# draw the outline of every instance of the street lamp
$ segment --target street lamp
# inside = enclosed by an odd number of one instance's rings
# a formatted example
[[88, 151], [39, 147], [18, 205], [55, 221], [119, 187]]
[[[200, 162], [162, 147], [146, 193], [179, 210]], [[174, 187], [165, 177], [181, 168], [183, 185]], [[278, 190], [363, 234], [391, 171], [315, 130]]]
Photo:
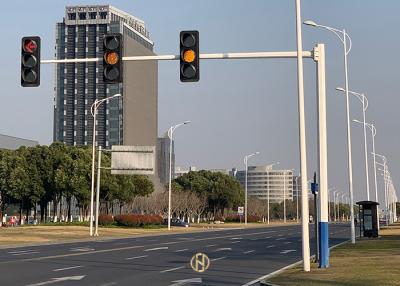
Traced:
[[[269, 182], [270, 176], [268, 176], [267, 179], [267, 223], [270, 224], [270, 186]], [[269, 165], [271, 167], [271, 171], [274, 165], [278, 165], [280, 164], [279, 160], [278, 162], [273, 163]], [[297, 177], [296, 179], [296, 185], [297, 183]]]
[[375, 147], [375, 143], [376, 129], [374, 125], [374, 124], [369, 123], [365, 122], [365, 123], [355, 119], [353, 119], [353, 122], [363, 124], [369, 128], [371, 132], [372, 136], [372, 145], [373, 150], [372, 155], [373, 153], [374, 167], [374, 175], [375, 193], [375, 201], [378, 202], [378, 198], [377, 183], [376, 163]]
[[172, 126], [168, 129], [168, 136], [170, 140], [169, 153], [169, 184], [168, 203], [168, 230], [172, 229], [171, 228], [171, 193], [172, 173], [172, 147], [173, 137], [173, 133], [178, 127], [191, 123], [191, 121], [185, 121], [185, 122]]
[[[335, 34], [339, 39], [343, 45], [344, 57], [344, 67], [345, 79], [346, 101], [346, 108], [347, 130], [347, 142], [348, 164], [349, 187], [350, 203], [353, 207], [354, 200], [353, 193], [353, 177], [352, 170], [351, 137], [350, 121], [349, 98], [349, 93], [348, 74], [348, 70], [347, 57], [350, 51], [352, 46], [352, 42], [350, 36], [346, 33], [345, 29], [341, 30], [334, 28], [328, 26], [320, 25], [310, 20], [308, 20], [303, 23], [306, 25], [314, 27], [323, 28]], [[352, 206], [350, 212], [351, 218], [351, 242], [355, 245], [355, 230], [354, 215], [354, 211]], [[349, 42], [349, 47], [347, 47], [347, 42]]]
[[374, 153], [372, 154], [381, 158], [383, 162], [383, 164], [376, 162], [376, 164], [381, 165], [383, 166], [384, 186], [384, 191], [385, 209], [385, 218], [387, 224], [387, 215], [386, 215], [388, 210], [387, 189], [388, 191], [387, 182], [387, 160], [385, 156], [380, 154]]
[[[91, 105], [91, 109], [90, 110], [93, 117], [93, 130], [92, 157], [92, 163], [91, 192], [91, 196], [90, 217], [90, 236], [93, 236], [93, 217], [94, 201], [94, 197], [95, 165], [95, 158], [96, 136], [96, 119], [97, 111], [101, 104], [106, 101], [115, 98], [123, 96], [120, 94], [115, 94], [115, 95], [101, 99], [95, 99], [94, 103]], [[98, 214], [98, 205], [96, 205], [96, 217]], [[95, 235], [98, 236], [97, 232]]]
[[[366, 185], [367, 195], [367, 200], [369, 201], [370, 200], [369, 191], [369, 181], [368, 160], [368, 155], [366, 133], [366, 115], [365, 113], [368, 107], [368, 102], [367, 98], [363, 93], [359, 93], [351, 91], [347, 91], [351, 94], [357, 97], [358, 101], [359, 99], [362, 104], [363, 108], [363, 121], [364, 139], [364, 143], [365, 163]], [[343, 88], [337, 87], [336, 90], [344, 92], [345, 91]]]
[[248, 214], [247, 205], [248, 196], [247, 191], [247, 182], [248, 164], [248, 159], [256, 155], [260, 154], [260, 152], [256, 152], [245, 156], [244, 158], [245, 170], [245, 225], [247, 225], [247, 218]]
[[330, 192], [336, 190], [336, 188], [328, 188], [328, 212], [330, 221], [332, 221], [331, 218], [331, 205], [330, 207], [331, 203], [329, 202], [330, 196]]

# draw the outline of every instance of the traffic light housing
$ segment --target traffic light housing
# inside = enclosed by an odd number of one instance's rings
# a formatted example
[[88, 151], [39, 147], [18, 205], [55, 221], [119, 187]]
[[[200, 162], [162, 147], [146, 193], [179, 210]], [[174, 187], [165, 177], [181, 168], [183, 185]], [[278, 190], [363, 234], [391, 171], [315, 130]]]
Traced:
[[123, 79], [123, 64], [122, 60], [123, 54], [123, 38], [122, 34], [118, 33], [110, 33], [104, 35], [103, 44], [103, 53], [104, 51], [103, 60], [103, 77], [104, 83], [122, 83]]
[[21, 85], [24, 87], [38, 87], [40, 84], [40, 45], [41, 41], [40, 37], [36, 36], [32, 36], [30, 37], [23, 37], [21, 44]]
[[199, 69], [199, 31], [181, 31], [180, 34], [180, 80], [183, 82], [195, 82], [199, 81], [200, 72]]

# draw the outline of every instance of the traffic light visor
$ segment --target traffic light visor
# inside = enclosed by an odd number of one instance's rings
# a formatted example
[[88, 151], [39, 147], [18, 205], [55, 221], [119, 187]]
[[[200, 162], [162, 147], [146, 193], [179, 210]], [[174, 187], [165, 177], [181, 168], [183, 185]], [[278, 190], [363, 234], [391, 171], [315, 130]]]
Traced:
[[190, 48], [188, 47], [192, 47], [196, 44], [196, 40], [193, 34], [189, 33], [183, 33], [181, 37], [181, 44], [185, 47]]
[[114, 50], [118, 48], [120, 44], [120, 42], [118, 38], [114, 36], [106, 36], [104, 39], [104, 45], [107, 49], [112, 50]]
[[117, 53], [115, 52], [107, 52], [106, 54], [105, 52], [104, 59], [107, 64], [114, 65], [119, 62], [119, 57]]
[[196, 58], [196, 54], [195, 51], [190, 49], [191, 50], [185, 50], [183, 54], [183, 60], [188, 63], [192, 63]]

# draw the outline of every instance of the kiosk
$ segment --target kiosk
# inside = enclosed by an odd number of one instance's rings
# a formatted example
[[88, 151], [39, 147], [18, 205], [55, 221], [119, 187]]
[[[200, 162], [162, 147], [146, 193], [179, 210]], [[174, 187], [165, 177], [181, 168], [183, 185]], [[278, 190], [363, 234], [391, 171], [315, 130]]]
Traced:
[[360, 238], [361, 236], [368, 237], [378, 237], [378, 222], [377, 205], [379, 205], [379, 203], [372, 201], [362, 201], [355, 203], [360, 206], [359, 207], [360, 230]]

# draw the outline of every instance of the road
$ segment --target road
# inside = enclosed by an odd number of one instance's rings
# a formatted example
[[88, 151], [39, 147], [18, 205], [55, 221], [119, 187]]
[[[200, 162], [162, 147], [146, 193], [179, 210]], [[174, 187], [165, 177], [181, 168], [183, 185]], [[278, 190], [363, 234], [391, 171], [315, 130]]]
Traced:
[[[86, 285], [84, 286], [141, 285], [151, 286], [164, 285], [242, 285], [297, 261], [301, 260], [301, 227], [297, 225], [286, 226], [240, 229], [207, 230], [203, 232], [166, 235], [158, 235], [143, 237], [82, 242], [3, 249], [0, 250], [0, 285], [19, 286], [39, 286], [43, 285], [66, 286]], [[330, 246], [349, 240], [350, 229], [346, 224], [330, 225]], [[194, 272], [190, 266], [190, 259], [197, 252], [206, 253], [210, 259], [210, 267], [203, 273]], [[310, 225], [310, 237], [313, 238], [313, 225]], [[313, 240], [311, 246], [313, 254]]]

